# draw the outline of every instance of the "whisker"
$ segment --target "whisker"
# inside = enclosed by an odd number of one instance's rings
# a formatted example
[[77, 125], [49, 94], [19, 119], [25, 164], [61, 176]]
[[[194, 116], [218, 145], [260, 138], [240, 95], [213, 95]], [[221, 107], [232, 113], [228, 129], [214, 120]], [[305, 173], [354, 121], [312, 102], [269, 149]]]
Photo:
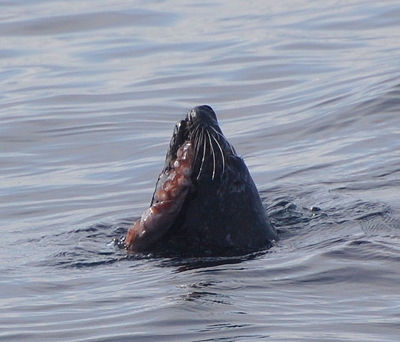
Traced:
[[214, 148], [211, 140], [211, 136], [209, 132], [207, 131], [206, 131], [210, 145], [211, 150], [213, 159], [213, 167], [212, 180], [214, 180], [216, 168], [216, 158]]
[[217, 138], [213, 135], [210, 136], [214, 139], [214, 140], [218, 147], [220, 151], [222, 159], [222, 173], [224, 173], [225, 169], [225, 159], [226, 157], [222, 148]]
[[194, 145], [195, 153], [193, 161], [197, 160], [197, 158], [199, 150], [199, 142], [198, 144], [199, 138], [199, 126], [196, 126], [191, 135], [190, 136], [190, 140], [191, 138], [192, 142]]
[[236, 155], [236, 152], [232, 145], [228, 142], [223, 134], [215, 129], [214, 127], [210, 127], [216, 134], [224, 140], [229, 147], [232, 153]]
[[211, 129], [218, 135], [225, 139], [224, 135], [220, 132], [215, 129], [214, 127], [210, 126]]
[[207, 141], [204, 136], [204, 131], [202, 130], [200, 131], [201, 137], [201, 139], [203, 143], [203, 154], [199, 171], [197, 178], [197, 181], [200, 177], [201, 173], [202, 172], [205, 159], [206, 151], [206, 145]]
[[227, 151], [226, 148], [230, 148], [231, 152], [236, 155], [236, 152], [226, 139], [224, 135], [215, 128], [211, 126], [205, 128], [197, 124], [192, 124], [191, 131], [189, 137], [193, 144], [194, 154], [193, 163], [199, 165], [196, 179], [199, 180], [205, 170], [206, 166], [208, 167], [208, 155], [212, 153], [212, 170], [211, 179], [214, 180], [217, 174], [219, 167], [217, 163], [217, 151], [218, 149], [222, 159], [222, 175], [225, 171], [227, 160], [227, 153], [229, 154], [229, 150]]

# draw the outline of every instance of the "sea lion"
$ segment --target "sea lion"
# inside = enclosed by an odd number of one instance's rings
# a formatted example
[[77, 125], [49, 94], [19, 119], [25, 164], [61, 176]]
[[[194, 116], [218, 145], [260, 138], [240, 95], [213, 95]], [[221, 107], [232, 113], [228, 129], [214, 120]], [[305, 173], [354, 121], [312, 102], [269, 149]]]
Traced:
[[128, 231], [123, 244], [126, 249], [133, 252], [171, 255], [209, 256], [236, 255], [252, 252], [269, 245], [278, 238], [277, 232], [270, 223], [254, 182], [243, 160], [224, 136], [219, 126], [216, 115], [211, 107], [204, 105], [191, 109], [186, 118], [176, 124], [167, 154], [165, 164], [157, 182], [150, 206]]

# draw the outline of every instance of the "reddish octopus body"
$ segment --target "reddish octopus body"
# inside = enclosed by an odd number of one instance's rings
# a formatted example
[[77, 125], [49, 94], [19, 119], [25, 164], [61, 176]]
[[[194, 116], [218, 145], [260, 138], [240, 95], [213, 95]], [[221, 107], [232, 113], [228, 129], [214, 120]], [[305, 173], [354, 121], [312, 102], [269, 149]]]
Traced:
[[154, 200], [152, 205], [142, 214], [141, 218], [134, 223], [133, 227], [129, 229], [125, 239], [125, 248], [131, 251], [138, 252], [142, 251], [155, 242], [168, 231], [179, 213], [190, 187], [192, 184], [191, 178], [193, 157], [193, 149], [191, 141], [186, 141], [177, 151], [177, 158], [172, 162], [171, 169], [165, 172], [160, 176], [158, 189], [154, 195]]

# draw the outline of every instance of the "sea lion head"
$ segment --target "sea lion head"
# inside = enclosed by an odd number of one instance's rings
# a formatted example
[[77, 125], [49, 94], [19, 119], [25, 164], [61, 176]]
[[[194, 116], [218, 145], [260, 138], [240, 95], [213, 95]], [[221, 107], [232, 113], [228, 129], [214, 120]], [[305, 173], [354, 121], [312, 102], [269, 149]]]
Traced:
[[211, 180], [221, 177], [226, 170], [227, 165], [230, 156], [236, 156], [235, 150], [224, 136], [220, 127], [215, 113], [211, 107], [206, 105], [196, 107], [189, 111], [185, 119], [178, 122], [175, 126], [169, 149], [167, 153], [165, 166], [163, 171], [166, 172], [170, 169], [177, 157], [177, 150], [185, 143], [190, 141], [193, 149], [193, 154], [192, 177], [193, 181], [198, 181], [201, 179], [211, 178]]

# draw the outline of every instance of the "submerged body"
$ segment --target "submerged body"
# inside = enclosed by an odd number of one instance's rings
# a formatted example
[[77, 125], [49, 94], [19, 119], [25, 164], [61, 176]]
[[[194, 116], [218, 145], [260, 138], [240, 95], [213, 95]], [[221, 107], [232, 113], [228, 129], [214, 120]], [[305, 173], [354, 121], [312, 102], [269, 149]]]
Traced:
[[166, 158], [165, 166], [158, 179], [150, 207], [128, 232], [125, 241], [125, 246], [129, 251], [174, 255], [231, 255], [251, 252], [267, 246], [278, 237], [268, 218], [253, 180], [242, 158], [238, 156], [221, 131], [214, 111], [208, 106], [200, 106], [192, 109], [184, 120], [177, 122]]

